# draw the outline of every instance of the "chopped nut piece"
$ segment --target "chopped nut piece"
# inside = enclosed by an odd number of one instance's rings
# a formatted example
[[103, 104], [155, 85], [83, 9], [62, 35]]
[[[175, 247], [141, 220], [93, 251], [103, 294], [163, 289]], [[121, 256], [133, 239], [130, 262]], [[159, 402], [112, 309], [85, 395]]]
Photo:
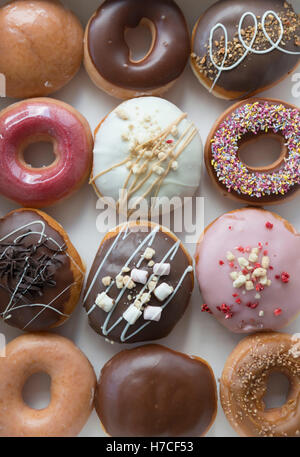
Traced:
[[254, 289], [254, 285], [252, 281], [246, 281], [245, 287], [247, 291], [248, 290], [249, 291]]
[[151, 260], [152, 258], [155, 254], [155, 250], [149, 247], [147, 247], [143, 255], [144, 258], [148, 260]]
[[246, 277], [242, 274], [243, 275], [239, 275], [237, 279], [233, 282], [233, 287], [235, 288], [239, 288], [245, 284], [246, 282]]
[[133, 289], [136, 285], [130, 276], [127, 275], [123, 277], [123, 285], [128, 289]]
[[239, 265], [242, 267], [246, 267], [250, 264], [249, 263], [247, 259], [243, 257], [239, 257], [238, 260]]
[[109, 276], [105, 276], [107, 277], [103, 277], [102, 280], [102, 284], [105, 286], [109, 286], [111, 283], [112, 278]]
[[230, 251], [228, 251], [226, 255], [226, 257], [228, 261], [232, 261], [236, 259], [235, 258], [234, 254]]
[[253, 272], [253, 276], [256, 277], [262, 277], [266, 275], [267, 274], [267, 270], [263, 268], [259, 267], [260, 268], [256, 268]]
[[268, 269], [270, 264], [270, 260], [268, 256], [264, 256], [263, 255], [261, 264], [263, 268]]

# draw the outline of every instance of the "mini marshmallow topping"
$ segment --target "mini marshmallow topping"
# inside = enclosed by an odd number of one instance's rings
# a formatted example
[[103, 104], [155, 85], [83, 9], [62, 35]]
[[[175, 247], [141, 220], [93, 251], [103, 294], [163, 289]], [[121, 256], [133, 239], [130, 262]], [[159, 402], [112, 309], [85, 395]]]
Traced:
[[149, 320], [158, 322], [160, 320], [162, 311], [162, 307], [156, 306], [147, 306], [144, 310], [144, 312], [143, 316], [145, 320]]
[[140, 309], [133, 304], [131, 304], [125, 311], [123, 314], [123, 318], [131, 325], [133, 325], [138, 319], [142, 314], [142, 310], [141, 312]]
[[98, 294], [96, 298], [95, 304], [100, 307], [103, 311], [108, 312], [106, 313], [110, 312], [114, 304], [114, 300], [110, 297], [104, 292], [103, 292], [99, 294]]
[[153, 273], [156, 275], [160, 276], [169, 275], [170, 273], [170, 264], [168, 263], [155, 263], [153, 267]]
[[131, 277], [134, 282], [142, 284], [146, 284], [148, 275], [148, 271], [134, 268], [131, 272]]
[[173, 290], [174, 290], [172, 286], [170, 286], [166, 283], [162, 283], [154, 290], [154, 294], [159, 301], [164, 301], [168, 296], [172, 294]]

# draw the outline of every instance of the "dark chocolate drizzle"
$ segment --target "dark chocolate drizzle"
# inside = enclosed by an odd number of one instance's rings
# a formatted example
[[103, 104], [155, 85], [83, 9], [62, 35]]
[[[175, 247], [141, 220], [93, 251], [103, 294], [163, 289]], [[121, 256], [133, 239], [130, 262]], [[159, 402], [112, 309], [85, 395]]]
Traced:
[[[37, 331], [44, 330], [55, 324], [64, 314], [63, 306], [68, 300], [70, 296], [69, 286], [74, 282], [73, 274], [70, 268], [70, 260], [66, 253], [67, 246], [59, 233], [50, 227], [48, 223], [39, 214], [29, 210], [21, 210], [9, 214], [0, 221], [0, 240], [24, 225], [31, 224], [30, 227], [22, 228], [0, 242], [0, 316], [10, 325], [29, 331]], [[41, 236], [42, 230], [39, 221], [45, 224], [44, 236]], [[50, 302], [53, 309], [47, 308]]]
[[[119, 87], [134, 90], [149, 90], [161, 87], [178, 78], [185, 68], [190, 52], [190, 39], [185, 19], [180, 9], [173, 0], [106, 0], [98, 9], [91, 21], [88, 32], [88, 46], [89, 54], [94, 65], [101, 76], [111, 83]], [[137, 27], [143, 18], [150, 20], [155, 26], [157, 36], [153, 47], [149, 55], [141, 61], [135, 62], [130, 60], [129, 50], [124, 38], [125, 29]]]

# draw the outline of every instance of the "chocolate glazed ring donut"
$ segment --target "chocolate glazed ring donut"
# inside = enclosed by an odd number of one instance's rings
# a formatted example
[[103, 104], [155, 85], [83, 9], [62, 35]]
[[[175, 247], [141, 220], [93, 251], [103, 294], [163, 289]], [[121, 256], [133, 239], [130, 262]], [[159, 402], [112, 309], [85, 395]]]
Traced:
[[[106, 0], [95, 13], [88, 23], [85, 34], [85, 41], [84, 60], [86, 69], [93, 82], [100, 88], [115, 97], [124, 99], [142, 95], [160, 95], [168, 89], [182, 73], [189, 57], [190, 49], [190, 43], [189, 34], [185, 19], [180, 9], [173, 0], [142, 0]], [[137, 61], [132, 60], [129, 49], [124, 38], [124, 32], [129, 28], [137, 27], [140, 23], [148, 26], [152, 34], [152, 43], [148, 52], [143, 58]]]
[[[235, 104], [225, 111], [215, 123], [206, 141], [204, 156], [207, 170], [214, 183], [223, 195], [238, 201], [258, 206], [279, 203], [284, 200], [292, 198], [299, 192], [300, 176], [300, 111], [298, 107], [276, 99], [252, 98]], [[273, 163], [264, 167], [249, 167], [240, 160], [240, 153], [243, 147], [250, 141], [255, 141], [263, 135], [274, 137], [281, 144], [281, 152], [279, 158]]]
[[[220, 398], [226, 416], [231, 425], [240, 436], [263, 437], [293, 437], [300, 436], [300, 404], [299, 400], [300, 392], [300, 340], [297, 334], [293, 337], [287, 334], [277, 333], [264, 333], [247, 337], [238, 344], [227, 360], [220, 381]], [[266, 409], [264, 398], [267, 388], [267, 382], [269, 377], [272, 372], [280, 372], [289, 379], [290, 387], [285, 404], [278, 408]]]

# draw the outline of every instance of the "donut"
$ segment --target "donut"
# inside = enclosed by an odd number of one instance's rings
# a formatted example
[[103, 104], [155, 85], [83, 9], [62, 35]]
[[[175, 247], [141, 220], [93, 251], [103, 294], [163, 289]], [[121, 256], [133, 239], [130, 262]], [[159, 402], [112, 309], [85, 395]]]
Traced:
[[192, 35], [192, 50], [190, 62], [193, 72], [201, 84], [211, 93], [217, 97], [230, 100], [248, 97], [268, 89], [287, 77], [298, 65], [300, 60], [300, 16], [294, 11], [292, 6], [285, 0], [222, 0], [215, 3], [201, 15], [194, 27]]
[[182, 316], [188, 305], [193, 290], [194, 280], [192, 260], [179, 239], [167, 229], [149, 221], [135, 222], [131, 221], [120, 225], [108, 232], [102, 240], [89, 274], [84, 295], [84, 306], [87, 312], [90, 326], [99, 334], [112, 341], [120, 343], [131, 343], [157, 339], [167, 336]]
[[[206, 168], [213, 182], [223, 195], [240, 202], [245, 202], [254, 206], [278, 203], [294, 197], [299, 190], [300, 178], [300, 111], [298, 107], [279, 100], [253, 98], [235, 104], [225, 111], [214, 125], [207, 139], [204, 153]], [[251, 141], [255, 142], [263, 136], [274, 138], [280, 145], [280, 157], [273, 163], [264, 167], [250, 167], [241, 161], [240, 156], [243, 147]]]
[[[185, 19], [181, 10], [173, 0], [142, 0], [105, 0], [90, 19], [86, 28], [84, 43], [84, 63], [88, 74], [96, 86], [115, 97], [125, 99], [143, 95], [160, 95], [170, 88], [182, 73], [188, 61], [190, 53], [190, 42], [189, 33]], [[125, 40], [125, 33], [127, 29], [137, 27], [140, 23], [149, 28], [152, 36], [152, 43], [146, 55], [141, 60], [133, 60], [130, 50]]]
[[40, 96], [45, 96], [57, 91], [67, 84], [75, 75], [79, 69], [83, 58], [83, 30], [81, 24], [74, 14], [55, 0], [23, 0], [19, 1], [11, 1], [0, 8], [0, 73], [5, 74], [6, 84], [6, 97], [25, 98]]
[[[51, 205], [68, 196], [80, 187], [87, 178], [91, 170], [93, 141], [89, 125], [83, 116], [72, 107], [60, 101], [48, 98], [37, 98], [19, 102], [8, 107], [0, 112], [0, 194], [26, 207], [43, 207]], [[24, 160], [24, 153], [29, 144], [41, 142], [52, 142], [55, 161], [48, 166], [33, 168]]]
[[73, 311], [79, 299], [83, 284], [85, 269], [78, 253], [70, 241], [68, 236], [60, 224], [46, 214], [38, 210], [22, 208], [9, 213], [4, 217], [0, 219], [0, 316], [5, 323], [26, 331], [43, 331], [63, 324]]
[[232, 332], [239, 333], [252, 333], [258, 331], [279, 330], [290, 323], [300, 312], [299, 290], [300, 260], [300, 236], [289, 222], [276, 214], [265, 210], [252, 208], [246, 208], [226, 213], [218, 218], [206, 228], [197, 245], [195, 258], [196, 262], [196, 275], [198, 279], [203, 300], [202, 310], [212, 314], [223, 325]]
[[204, 436], [214, 421], [217, 410], [217, 397], [216, 384], [213, 372], [207, 362], [200, 358], [173, 351], [164, 346], [151, 344], [120, 352], [105, 364], [101, 371], [95, 394], [95, 408], [105, 432], [111, 436], [135, 437]]
[[93, 169], [90, 181], [97, 195], [120, 213], [131, 215], [137, 207], [140, 213], [146, 216], [150, 213], [165, 212], [170, 211], [170, 201], [177, 207], [182, 205], [185, 197], [193, 196], [199, 185], [201, 176], [202, 156], [202, 144], [198, 131], [194, 125], [181, 110], [167, 100], [154, 97], [141, 97], [123, 102], [106, 117], [98, 126], [95, 132], [94, 157]]
[[[93, 407], [96, 382], [94, 370], [85, 355], [68, 339], [58, 335], [47, 333], [36, 333], [19, 336], [8, 344], [5, 349], [6, 356], [0, 358], [0, 437], [69, 437], [76, 436], [81, 430], [89, 417]], [[48, 406], [40, 410], [30, 408], [24, 401], [22, 397], [22, 390], [27, 380], [32, 375], [39, 372], [45, 372], [51, 377], [51, 399]]]
[[[293, 437], [300, 436], [300, 406], [299, 402], [300, 388], [300, 338], [282, 333], [262, 333], [245, 337], [236, 347], [227, 359], [220, 382], [220, 399], [225, 414], [230, 424], [241, 437]], [[267, 391], [267, 385], [269, 377], [274, 372], [281, 373], [286, 376], [290, 383], [290, 387], [285, 404], [278, 408], [267, 409], [264, 401], [264, 397]]]

